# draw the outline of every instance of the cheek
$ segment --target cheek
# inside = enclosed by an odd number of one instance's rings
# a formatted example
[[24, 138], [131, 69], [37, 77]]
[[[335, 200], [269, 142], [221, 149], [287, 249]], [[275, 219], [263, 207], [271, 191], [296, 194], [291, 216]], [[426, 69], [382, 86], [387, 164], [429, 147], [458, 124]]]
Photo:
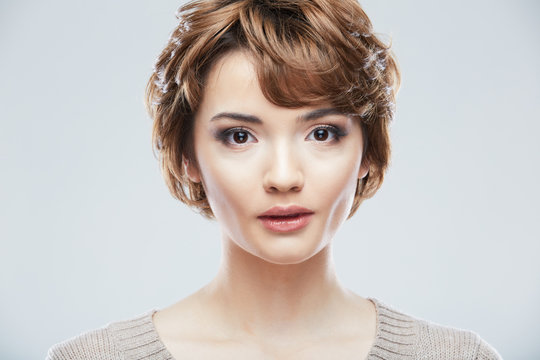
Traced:
[[257, 184], [254, 178], [256, 172], [251, 162], [234, 160], [223, 156], [223, 152], [218, 148], [200, 152], [199, 163], [202, 180], [209, 203], [213, 211], [217, 218], [221, 218], [237, 214], [241, 214], [249, 210], [247, 207], [249, 203], [249, 199], [247, 194], [252, 194], [256, 189]]
[[360, 153], [353, 151], [342, 151], [337, 154], [328, 154], [328, 156], [318, 158], [314, 163], [311, 177], [314, 184], [319, 190], [320, 196], [330, 200], [331, 199], [339, 200], [340, 197], [347, 196], [350, 192], [354, 193], [358, 176], [358, 172], [360, 165]]
[[352, 148], [345, 151], [341, 151], [339, 155], [330, 156], [323, 158], [319, 158], [317, 165], [313, 170], [317, 172], [311, 174], [314, 192], [319, 200], [316, 200], [328, 210], [328, 224], [329, 228], [336, 228], [345, 220], [353, 204], [361, 158], [361, 153]]

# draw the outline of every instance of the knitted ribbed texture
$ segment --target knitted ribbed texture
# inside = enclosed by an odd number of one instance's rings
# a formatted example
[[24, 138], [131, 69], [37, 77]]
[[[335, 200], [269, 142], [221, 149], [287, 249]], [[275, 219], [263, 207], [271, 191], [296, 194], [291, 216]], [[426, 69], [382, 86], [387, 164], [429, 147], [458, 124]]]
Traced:
[[[114, 323], [110, 324], [109, 327], [117, 342], [119, 348], [123, 355], [122, 359], [130, 360], [133, 359], [164, 360], [174, 360], [161, 341], [154, 327], [152, 320], [152, 315], [157, 310], [152, 310], [132, 320]], [[110, 359], [118, 359], [112, 357]]]
[[118, 348], [115, 340], [107, 328], [103, 328], [85, 333], [54, 346], [48, 352], [47, 360], [59, 359], [97, 360], [126, 359]]
[[377, 312], [377, 335], [371, 350], [368, 356], [368, 360], [372, 360], [383, 359], [387, 360], [400, 359], [413, 359], [418, 335], [418, 323], [408, 316], [396, 311], [373, 298], [368, 298], [375, 304]]
[[501, 355], [474, 332], [443, 326], [415, 318], [398, 311], [386, 305], [375, 299], [371, 298], [377, 309], [377, 337], [368, 356], [368, 360], [382, 359], [387, 360], [409, 359], [450, 360], [502, 360]]
[[[369, 298], [375, 305], [377, 312], [377, 334], [371, 349], [366, 360], [414, 360], [418, 359], [431, 360], [502, 360], [499, 354], [476, 334], [470, 331], [461, 330], [442, 326], [412, 317], [402, 313], [386, 305], [375, 299]], [[49, 351], [47, 360], [175, 360], [161, 341], [152, 322], [152, 316], [156, 310], [152, 310], [133, 319], [112, 323], [103, 328], [85, 333], [81, 335], [54, 346]]]

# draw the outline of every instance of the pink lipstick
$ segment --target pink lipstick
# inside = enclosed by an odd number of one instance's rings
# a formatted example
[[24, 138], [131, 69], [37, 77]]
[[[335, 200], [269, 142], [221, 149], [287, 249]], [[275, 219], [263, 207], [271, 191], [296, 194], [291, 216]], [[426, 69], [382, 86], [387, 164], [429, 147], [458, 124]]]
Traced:
[[260, 215], [258, 217], [264, 227], [269, 230], [275, 232], [290, 232], [299, 230], [308, 225], [313, 214], [313, 211], [296, 205], [286, 206], [288, 207], [278, 206], [272, 207], [272, 208]]

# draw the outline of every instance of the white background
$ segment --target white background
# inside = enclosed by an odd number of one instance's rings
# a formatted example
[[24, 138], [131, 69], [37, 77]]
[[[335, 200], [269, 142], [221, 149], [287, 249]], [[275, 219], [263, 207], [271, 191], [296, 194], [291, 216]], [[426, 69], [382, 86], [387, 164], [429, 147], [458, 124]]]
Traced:
[[[88, 330], [170, 304], [197, 290], [214, 276], [221, 255], [217, 224], [204, 220], [168, 195], [151, 150], [151, 125], [143, 106], [143, 92], [154, 62], [174, 25], [178, 1], [0, 1], [0, 319], [0, 359], [41, 359], [52, 344]], [[507, 359], [538, 359], [540, 355], [540, 210], [540, 144], [540, 46], [539, 3], [535, 1], [368, 1], [362, 2], [377, 31], [391, 35], [403, 74], [403, 86], [399, 94], [397, 116], [392, 126], [393, 162], [383, 187], [373, 199], [366, 201], [335, 239], [335, 262], [342, 283], [361, 295], [375, 297], [407, 313], [439, 323], [476, 331]]]

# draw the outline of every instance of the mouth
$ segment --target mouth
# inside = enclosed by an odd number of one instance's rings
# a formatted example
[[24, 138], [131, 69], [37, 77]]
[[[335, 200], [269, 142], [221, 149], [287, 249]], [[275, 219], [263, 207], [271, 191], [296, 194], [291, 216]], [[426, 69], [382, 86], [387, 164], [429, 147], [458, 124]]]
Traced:
[[304, 214], [313, 214], [313, 211], [307, 208], [302, 207], [297, 205], [291, 205], [287, 206], [275, 206], [271, 208], [258, 216], [261, 217], [281, 217], [296, 216]]
[[296, 231], [306, 227], [309, 223], [314, 212], [308, 209], [297, 206], [291, 206], [287, 207], [274, 207], [259, 216], [258, 217], [264, 227], [273, 232], [280, 232], [280, 233]]

